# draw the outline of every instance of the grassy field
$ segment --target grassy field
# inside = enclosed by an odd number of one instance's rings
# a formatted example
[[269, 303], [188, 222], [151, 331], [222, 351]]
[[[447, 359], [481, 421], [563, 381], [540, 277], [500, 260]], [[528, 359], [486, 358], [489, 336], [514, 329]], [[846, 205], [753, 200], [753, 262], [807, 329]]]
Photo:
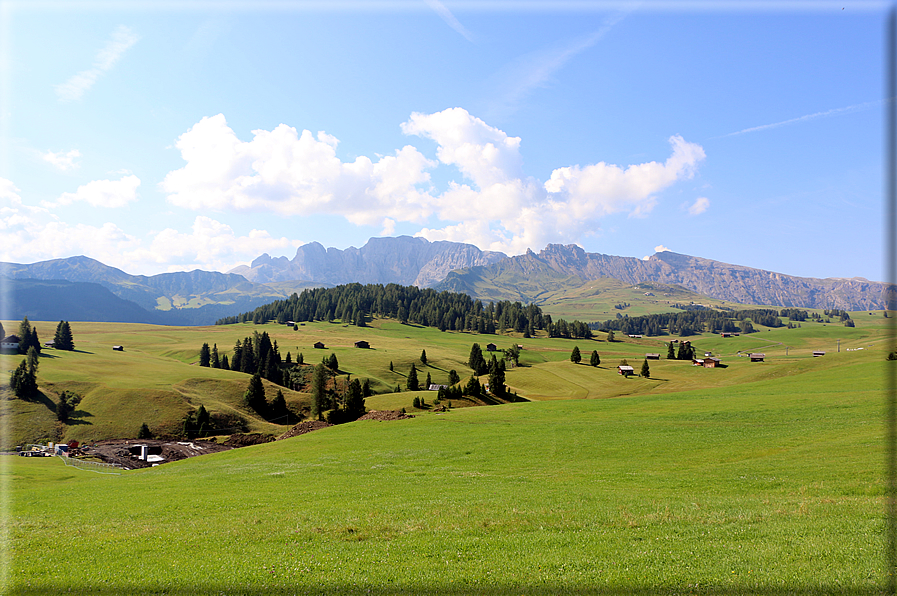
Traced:
[[[848, 366], [838, 366], [837, 358], [795, 359], [790, 374], [696, 390], [608, 399], [562, 400], [461, 409], [394, 422], [358, 421], [287, 440], [110, 476], [73, 469], [57, 459], [3, 458], [0, 480], [10, 497], [8, 524], [10, 543], [6, 593], [16, 594], [496, 594], [875, 594], [882, 584], [883, 359], [861, 351]], [[557, 360], [548, 365], [574, 365]]]
[[[412, 409], [413, 397], [422, 397], [432, 404], [434, 393], [393, 392], [404, 387], [412, 364], [416, 365], [421, 384], [429, 373], [433, 383], [447, 383], [449, 370], [456, 370], [463, 380], [471, 373], [466, 364], [472, 343], [495, 343], [499, 350], [521, 343], [520, 367], [507, 371], [506, 383], [525, 400], [601, 398], [724, 387], [833, 367], [848, 367], [870, 355], [883, 360], [886, 319], [879, 314], [855, 313], [856, 327], [806, 322], [794, 329], [758, 327], [759, 333], [728, 338], [708, 334], [689, 338], [701, 356], [706, 350], [722, 358], [725, 369], [703, 369], [686, 362], [666, 359], [668, 337], [632, 339], [617, 334], [618, 341], [608, 342], [604, 333], [589, 341], [446, 332], [379, 319], [366, 328], [321, 322], [304, 324], [298, 330], [275, 324], [184, 327], [104, 323], [72, 323], [76, 352], [44, 350], [38, 375], [42, 394], [36, 401], [1, 400], [6, 428], [0, 448], [31, 442], [135, 437], [141, 423], [146, 422], [156, 434], [178, 433], [185, 415], [202, 404], [208, 411], [239, 420], [248, 431], [280, 434], [289, 427], [268, 423], [241, 405], [249, 377], [241, 373], [197, 366], [201, 343], [217, 344], [221, 354], [231, 354], [235, 341], [265, 330], [278, 344], [280, 352], [313, 364], [332, 353], [338, 357], [343, 378], [368, 378], [377, 395], [368, 400], [369, 409]], [[74, 391], [84, 397], [70, 424], [56, 424], [55, 405], [62, 390]], [[622, 378], [615, 369], [624, 359], [638, 371], [648, 352], [661, 353], [661, 361], [650, 361], [650, 378]], [[288, 404], [296, 410], [311, 403], [308, 394], [283, 389]], [[22, 357], [2, 356], [0, 374], [7, 375]], [[45, 339], [56, 325], [37, 321], [36, 327]], [[573, 346], [580, 348], [584, 363], [577, 365], [569, 361]], [[750, 363], [746, 353], [765, 352], [766, 363]], [[602, 362], [597, 368], [586, 365], [592, 350], [598, 351]], [[354, 348], [359, 338], [369, 341], [372, 349]], [[269, 401], [278, 388], [266, 383]], [[813, 350], [827, 351], [823, 358], [812, 358]], [[427, 351], [428, 365], [419, 362], [422, 350]], [[323, 351], [311, 347], [317, 340], [326, 344]], [[125, 346], [123, 353], [111, 350], [113, 344]], [[14, 329], [17, 323], [4, 321], [4, 328]], [[455, 400], [454, 408], [471, 403]]]

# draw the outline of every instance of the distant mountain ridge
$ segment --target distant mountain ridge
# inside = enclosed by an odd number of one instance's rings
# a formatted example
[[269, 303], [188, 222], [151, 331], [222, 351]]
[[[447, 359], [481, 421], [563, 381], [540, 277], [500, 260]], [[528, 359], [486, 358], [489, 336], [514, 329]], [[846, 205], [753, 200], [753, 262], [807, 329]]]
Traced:
[[292, 280], [305, 280], [336, 285], [348, 283], [391, 283], [429, 287], [445, 278], [449, 272], [458, 269], [491, 264], [507, 258], [504, 253], [481, 250], [474, 245], [445, 241], [430, 242], [420, 237], [401, 236], [372, 238], [361, 248], [350, 247], [344, 250], [323, 247], [319, 242], [308, 243], [298, 248], [292, 261], [284, 257], [272, 258], [266, 253], [254, 260], [249, 267], [243, 266], [232, 269], [228, 273], [241, 275], [255, 283]]
[[[38, 319], [36, 308], [42, 313], [68, 313], [66, 320], [112, 320], [124, 322], [152, 322], [175, 325], [205, 325], [227, 316], [239, 314], [307, 288], [349, 283], [414, 285], [464, 293], [483, 300], [538, 301], [541, 295], [579, 287], [586, 281], [607, 277], [632, 285], [648, 282], [676, 285], [705, 296], [738, 303], [790, 307], [860, 310], [883, 309], [885, 284], [861, 279], [803, 278], [664, 251], [645, 259], [588, 253], [576, 245], [549, 245], [538, 254], [530, 250], [513, 258], [497, 252], [482, 251], [473, 245], [401, 236], [397, 238], [373, 238], [360, 249], [326, 249], [317, 242], [301, 246], [292, 260], [265, 254], [255, 259], [250, 267], [237, 268], [228, 273], [197, 270], [148, 276], [132, 275], [85, 256], [57, 259], [30, 264], [0, 263], [0, 276], [19, 281], [7, 287], [9, 301], [16, 304], [3, 315], [15, 319], [27, 315]], [[107, 295], [97, 287], [38, 284], [36, 280], [96, 284], [112, 294]], [[105, 305], [101, 319], [96, 319], [99, 303]]]
[[741, 303], [788, 307], [819, 308], [835, 308], [849, 310], [885, 309], [884, 291], [887, 285], [858, 278], [849, 279], [831, 278], [822, 279], [798, 277], [664, 251], [645, 259], [587, 253], [579, 246], [551, 244], [537, 254], [531, 251], [485, 267], [475, 267], [450, 273], [435, 289], [462, 292], [480, 297], [480, 288], [504, 288], [522, 278], [532, 283], [542, 277], [546, 281], [572, 276], [588, 281], [608, 276], [630, 284], [653, 282], [677, 285], [709, 297]]
[[[94, 289], [88, 290], [80, 286], [42, 285], [40, 291], [53, 294], [58, 302], [68, 304], [66, 320], [107, 320], [119, 322], [149, 322], [174, 325], [200, 325], [213, 323], [219, 318], [252, 309], [314, 284], [303, 283], [274, 287], [251, 283], [242, 276], [199, 270], [158, 274], [152, 276], [132, 275], [84, 255], [29, 264], [0, 263], [0, 276], [20, 282], [9, 286], [14, 291], [9, 297], [15, 310], [6, 316], [20, 318], [34, 306], [35, 284], [24, 281], [64, 281], [79, 284], [96, 284], [132, 306], [122, 305]], [[107, 318], [93, 319], [95, 306], [82, 299], [88, 295], [108, 306]]]

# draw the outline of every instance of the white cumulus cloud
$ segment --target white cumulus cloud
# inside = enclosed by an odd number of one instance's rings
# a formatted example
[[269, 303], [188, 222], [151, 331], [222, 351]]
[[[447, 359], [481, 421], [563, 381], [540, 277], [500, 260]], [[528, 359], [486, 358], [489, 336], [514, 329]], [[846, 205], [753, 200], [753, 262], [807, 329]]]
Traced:
[[[123, 176], [120, 180], [95, 180], [79, 187], [75, 193], [63, 193], [57, 200], [56, 205], [67, 205], [79, 201], [83, 201], [95, 207], [119, 208], [137, 199], [137, 189], [141, 183], [136, 175]], [[46, 206], [54, 206], [49, 202]]]
[[128, 27], [120, 25], [114, 31], [104, 47], [98, 52], [90, 69], [75, 74], [65, 82], [54, 87], [59, 100], [65, 102], [78, 100], [92, 87], [100, 76], [111, 69], [117, 63], [124, 53], [138, 41], [139, 37]]
[[[601, 218], [620, 211], [639, 218], [649, 215], [661, 192], [678, 181], [692, 177], [705, 155], [703, 148], [676, 135], [669, 138], [671, 153], [665, 160], [622, 166], [601, 162], [557, 168], [545, 182], [524, 174], [520, 137], [514, 137], [457, 107], [431, 114], [414, 113], [400, 126], [403, 133], [435, 141], [438, 162], [430, 160], [410, 144], [374, 161], [364, 155], [346, 163], [337, 156], [338, 139], [321, 131], [317, 135], [282, 124], [271, 131], [255, 130], [251, 141], [239, 139], [221, 114], [203, 119], [179, 137], [176, 146], [187, 164], [169, 173], [160, 185], [173, 205], [198, 210], [271, 211], [283, 215], [336, 214], [357, 225], [377, 225], [390, 234], [398, 221], [425, 225], [417, 234], [430, 240], [453, 240], [473, 243], [485, 249], [517, 253], [552, 242], [574, 242], [594, 230]], [[456, 167], [462, 176], [441, 190], [434, 188], [428, 171], [441, 165]]]
[[51, 151], [41, 154], [42, 159], [62, 171], [68, 171], [77, 168], [78, 164], [74, 160], [82, 155], [78, 150], [71, 150], [66, 153], [55, 153]]

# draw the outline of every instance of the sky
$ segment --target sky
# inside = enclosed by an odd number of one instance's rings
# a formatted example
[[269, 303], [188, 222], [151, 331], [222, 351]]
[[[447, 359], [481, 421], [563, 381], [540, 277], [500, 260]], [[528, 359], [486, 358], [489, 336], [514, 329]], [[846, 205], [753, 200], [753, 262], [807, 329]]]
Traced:
[[799, 276], [884, 278], [884, 170], [885, 16], [891, 5], [883, 2], [452, 2], [448, 0], [308, 2], [0, 2], [0, 261], [28, 263], [83, 254], [136, 275], [197, 269], [227, 271], [264, 253], [291, 258], [307, 241], [341, 249], [363, 246], [370, 237], [408, 235], [467, 243], [513, 255], [553, 243], [577, 244], [589, 252], [641, 258], [665, 250]]

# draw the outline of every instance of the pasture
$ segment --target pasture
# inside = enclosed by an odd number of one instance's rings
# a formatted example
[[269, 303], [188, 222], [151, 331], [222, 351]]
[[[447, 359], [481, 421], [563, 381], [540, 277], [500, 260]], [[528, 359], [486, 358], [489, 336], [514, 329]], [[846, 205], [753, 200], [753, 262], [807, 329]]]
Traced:
[[[664, 338], [576, 340], [483, 336], [418, 328], [383, 320], [366, 329], [318, 322], [293, 329], [274, 325], [179, 328], [72, 323], [78, 353], [47, 352], [38, 374], [42, 389], [81, 388], [85, 393], [77, 423], [57, 430], [68, 438], [116, 430], [153, 412], [176, 419], [190, 408], [237, 409], [247, 375], [195, 366], [201, 342], [217, 343], [221, 351], [256, 330], [266, 329], [284, 353], [301, 351], [309, 363], [335, 352], [342, 371], [386, 387], [401, 384], [412, 363], [438, 383], [453, 368], [464, 378], [471, 343], [524, 344], [520, 367], [508, 371], [507, 383], [530, 402], [454, 409], [394, 422], [359, 421], [280, 441], [113, 475], [72, 468], [59, 459], [0, 457], [0, 475], [7, 536], [4, 592], [11, 594], [473, 594], [876, 594], [884, 584], [884, 372], [888, 321], [878, 315], [855, 315], [856, 328], [810, 323], [731, 338], [707, 335], [690, 338], [698, 350], [720, 355], [727, 368], [705, 369], [665, 358]], [[40, 432], [52, 413], [48, 403], [3, 399], [5, 427], [15, 433]], [[648, 378], [622, 378], [614, 369], [624, 357], [638, 369], [646, 352], [661, 352]], [[428, 392], [400, 392], [369, 397], [369, 407], [396, 407]], [[593, 348], [601, 354], [599, 368], [569, 361], [573, 344], [587, 357]], [[738, 354], [763, 350], [767, 361], [757, 364]], [[254, 419], [252, 428], [278, 430], [278, 426]], [[308, 396], [289, 391], [289, 402], [296, 405]], [[353, 348], [359, 338], [371, 342], [371, 350]], [[427, 350], [428, 367], [419, 362], [421, 349]]]

